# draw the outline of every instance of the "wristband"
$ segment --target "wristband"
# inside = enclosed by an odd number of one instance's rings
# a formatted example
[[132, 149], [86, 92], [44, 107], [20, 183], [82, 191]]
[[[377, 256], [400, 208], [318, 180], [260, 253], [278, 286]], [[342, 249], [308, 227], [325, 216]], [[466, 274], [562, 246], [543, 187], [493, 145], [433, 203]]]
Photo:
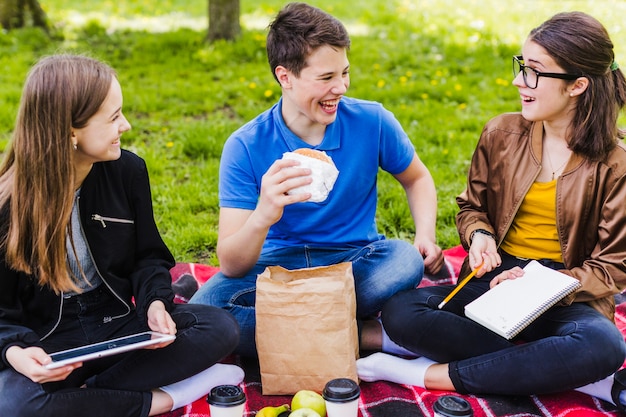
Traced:
[[490, 237], [495, 241], [497, 242], [496, 236], [492, 233], [484, 229], [476, 229], [471, 233], [469, 241], [470, 241], [470, 245], [473, 240], [474, 235], [477, 233], [485, 235]]

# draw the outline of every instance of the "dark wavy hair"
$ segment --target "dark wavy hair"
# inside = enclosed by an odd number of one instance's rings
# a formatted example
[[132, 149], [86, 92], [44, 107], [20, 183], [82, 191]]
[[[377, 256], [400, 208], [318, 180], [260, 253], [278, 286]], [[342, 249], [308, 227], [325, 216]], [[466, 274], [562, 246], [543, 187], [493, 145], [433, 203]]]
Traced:
[[626, 102], [626, 81], [623, 74], [614, 61], [613, 44], [605, 27], [596, 19], [586, 13], [574, 11], [558, 13], [530, 32], [528, 39], [543, 47], [559, 66], [568, 73], [581, 74], [589, 80], [589, 85], [586, 91], [579, 97], [571, 128], [571, 137], [568, 145], [572, 151], [593, 160], [602, 160], [616, 145], [618, 140], [624, 138], [624, 131], [616, 127], [619, 114]]

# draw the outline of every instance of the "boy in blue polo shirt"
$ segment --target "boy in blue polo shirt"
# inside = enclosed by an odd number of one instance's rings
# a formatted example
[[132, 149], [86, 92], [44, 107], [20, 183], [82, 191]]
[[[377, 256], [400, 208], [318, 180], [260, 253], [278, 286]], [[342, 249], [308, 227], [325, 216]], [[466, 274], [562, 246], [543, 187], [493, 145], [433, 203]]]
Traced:
[[[349, 85], [349, 64], [347, 56], [350, 40], [345, 27], [329, 14], [303, 3], [290, 3], [280, 11], [270, 26], [267, 42], [268, 59], [274, 75], [282, 90], [282, 97], [275, 105], [233, 133], [224, 146], [220, 166], [219, 192], [220, 212], [217, 250], [221, 271], [213, 277], [192, 297], [191, 302], [220, 306], [231, 312], [239, 322], [241, 331], [240, 344], [236, 352], [245, 356], [255, 356], [255, 278], [268, 266], [280, 265], [288, 270], [352, 262], [357, 301], [357, 316], [361, 322], [361, 349], [368, 349], [369, 334], [381, 333], [381, 328], [375, 318], [385, 301], [398, 291], [414, 288], [422, 278], [424, 270], [435, 274], [443, 264], [443, 257], [435, 237], [436, 209], [436, 190], [430, 173], [418, 157], [412, 144], [395, 117], [378, 103], [344, 97]], [[396, 239], [387, 239], [377, 231], [375, 217], [377, 202], [376, 182], [379, 167], [393, 175], [405, 189], [416, 232], [414, 244]], [[311, 171], [295, 161], [282, 158], [283, 154], [299, 148], [310, 148], [323, 151], [331, 157], [339, 172], [334, 188], [323, 202], [307, 202], [311, 193], [289, 194], [290, 190], [311, 183]]]

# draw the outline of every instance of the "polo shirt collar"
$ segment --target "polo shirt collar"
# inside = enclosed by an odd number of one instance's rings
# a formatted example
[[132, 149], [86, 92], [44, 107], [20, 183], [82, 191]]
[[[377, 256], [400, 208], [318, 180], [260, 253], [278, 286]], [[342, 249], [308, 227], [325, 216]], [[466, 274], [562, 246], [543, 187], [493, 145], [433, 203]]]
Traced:
[[[273, 110], [275, 120], [285, 142], [290, 151], [305, 147], [310, 148], [312, 147], [305, 142], [298, 136], [293, 133], [287, 126], [282, 115], [282, 107], [283, 101], [281, 96], [281, 98]], [[340, 118], [338, 113], [335, 121], [326, 127], [323, 141], [319, 145], [312, 148], [324, 151], [328, 151], [340, 148], [341, 143], [339, 131], [340, 127]]]

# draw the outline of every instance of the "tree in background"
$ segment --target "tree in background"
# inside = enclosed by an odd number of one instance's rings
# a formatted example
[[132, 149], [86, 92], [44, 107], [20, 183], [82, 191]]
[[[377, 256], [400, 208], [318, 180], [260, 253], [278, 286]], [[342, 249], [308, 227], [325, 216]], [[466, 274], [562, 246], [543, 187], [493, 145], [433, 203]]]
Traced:
[[[240, 17], [240, 0], [208, 0], [209, 27], [207, 37], [208, 41], [223, 40], [234, 40], [241, 34]], [[30, 25], [42, 28], [48, 32], [48, 19], [38, 0], [0, 0], [0, 26], [5, 29], [11, 29], [24, 27]]]
[[209, 25], [207, 39], [211, 42], [218, 40], [234, 40], [241, 34], [240, 20], [240, 0], [208, 0]]
[[34, 26], [42, 28], [48, 32], [48, 18], [37, 0], [0, 0], [0, 24], [5, 30], [24, 27], [30, 24]]

